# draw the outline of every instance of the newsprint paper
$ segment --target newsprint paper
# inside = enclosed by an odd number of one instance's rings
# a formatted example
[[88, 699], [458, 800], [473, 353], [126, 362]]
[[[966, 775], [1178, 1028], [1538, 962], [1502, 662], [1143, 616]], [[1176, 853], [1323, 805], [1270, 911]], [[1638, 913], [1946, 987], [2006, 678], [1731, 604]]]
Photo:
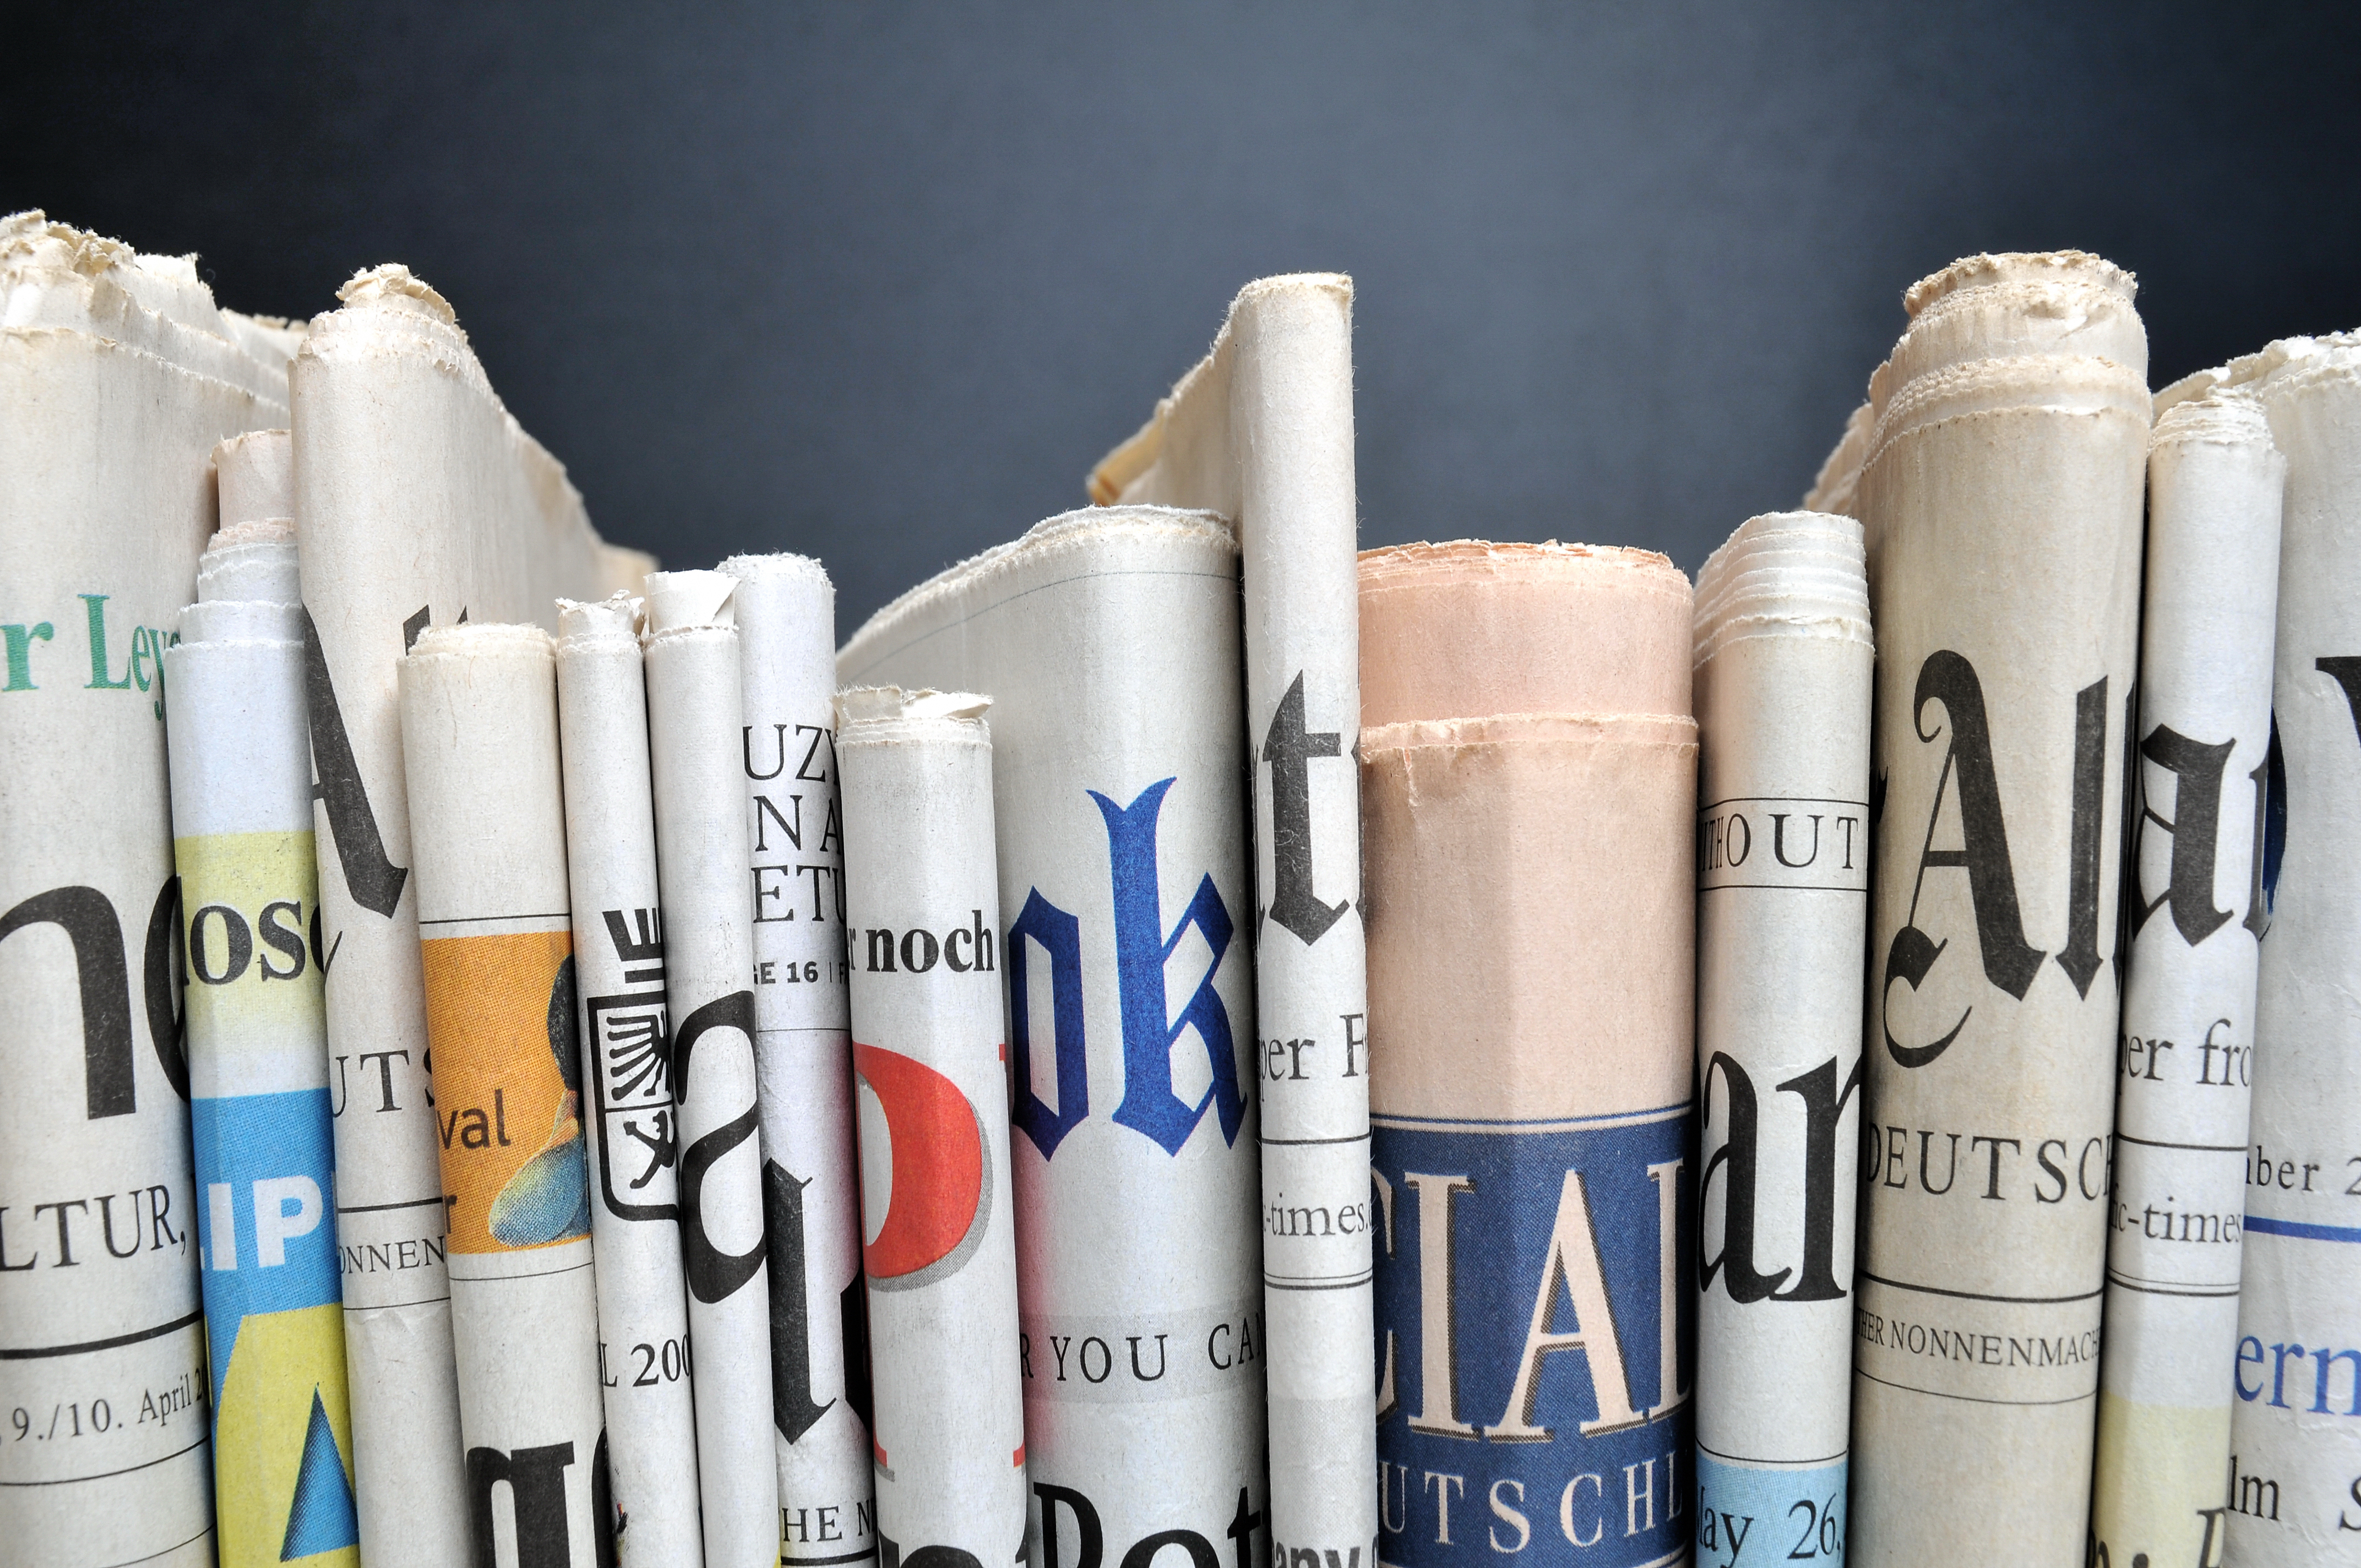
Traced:
[[2361, 1103], [2361, 994], [2351, 978], [2361, 946], [2361, 334], [2280, 343], [2229, 368], [2229, 379], [2252, 383], [2286, 463], [2273, 696], [2276, 721], [2260, 872], [2267, 930], [2261, 948], [2245, 1194], [2244, 1266], [2235, 1361], [2227, 1562], [2246, 1568], [2361, 1563], [2361, 1157], [2353, 1109]]
[[644, 663], [679, 1154], [678, 1189], [691, 1341], [697, 1366], [696, 1409], [706, 1560], [710, 1568], [768, 1568], [779, 1560], [781, 1535], [774, 1438], [771, 1331], [757, 1101], [749, 828], [741, 776], [742, 738], [739, 636], [733, 623], [736, 579], [711, 570], [650, 574], [647, 577]]
[[992, 750], [979, 696], [863, 688], [844, 694], [840, 731], [849, 907], [865, 932], [851, 987], [867, 1282], [875, 1347], [874, 1456], [878, 1531], [886, 1562], [1006, 1565], [1023, 1561], [1027, 1511], [1003, 993], [993, 812]]
[[2262, 887], [2281, 495], [2285, 468], [2259, 405], [2240, 391], [2178, 399], [2158, 419], [2151, 450], [2142, 659], [2126, 872], [2128, 971], [2125, 981], [2092, 1523], [2095, 1562], [2112, 1567], [2223, 1562], [2233, 1396], [2226, 1377], [2236, 1341], [2259, 942], [2268, 927]]
[[2087, 1543], [2114, 1115], [2119, 975], [2114, 970], [2126, 737], [2133, 708], [2149, 415], [2145, 345], [2129, 276], [2093, 256], [1973, 257], [1918, 283], [1905, 297], [1913, 323], [1872, 382], [1876, 430], [1858, 488], [1879, 645], [1872, 775], [1876, 791], [1859, 1281], [1857, 1285], [1850, 1551], [1861, 1568], [1917, 1568], [1935, 1562], [2075, 1563]]
[[214, 455], [225, 522], [198, 567], [198, 602], [182, 611], [180, 640], [165, 654], [174, 831], [190, 976], [186, 1016], [199, 1226], [214, 1414], [217, 1548], [221, 1563], [245, 1568], [300, 1559], [357, 1568], [358, 1531], [348, 1464], [351, 1441], [333, 1196], [333, 1142], [322, 980], [309, 939], [316, 896], [298, 569], [288, 500], [289, 437], [279, 430], [225, 443]]
[[560, 601], [556, 669], [584, 1100], [579, 1112], [588, 1136], [600, 1351], [618, 1552], [622, 1568], [702, 1568], [692, 1370], [677, 1201], [678, 1147], [637, 598], [620, 594], [596, 604]]
[[1152, 422], [1091, 476], [1093, 500], [1202, 507], [1235, 520], [1242, 546], [1248, 759], [1252, 770], [1256, 866], [1257, 1080], [1260, 1099], [1273, 1560], [1306, 1550], [1353, 1568], [1376, 1549], [1374, 1387], [1359, 1350], [1372, 1336], [1369, 1236], [1364, 1227], [1292, 1226], [1289, 1215], [1356, 1209], [1367, 1181], [1368, 1059], [1356, 756], [1360, 716], [1350, 279], [1311, 273], [1257, 280], [1240, 292], [1211, 352], [1159, 406]]
[[867, 1322], [861, 1273], [862, 1214], [854, 1149], [851, 1059], [848, 1019], [842, 836], [834, 752], [834, 588], [817, 561], [784, 554], [726, 559], [719, 569], [733, 578], [744, 709], [739, 752], [751, 839], [755, 1032], [770, 1299], [772, 1376], [783, 1559], [792, 1563], [840, 1563], [874, 1552]]
[[1838, 1556], [1843, 1540], [1850, 1398], [1855, 1180], [1861, 1101], [1861, 1002], [1868, 909], [1870, 721], [1872, 657], [1861, 525], [1844, 518], [1796, 511], [1752, 518], [1705, 563], [1697, 580], [1694, 684], [1701, 756], [1696, 869], [1698, 892], [1697, 1041], [1701, 1225], [1697, 1336], [1698, 1556], [1718, 1568], [1784, 1531], [1783, 1552], [1806, 1539], [1818, 1557]]
[[1256, 1148], [1246, 783], [1236, 541], [1227, 522], [1204, 512], [1125, 506], [1064, 514], [920, 586], [878, 613], [839, 653], [840, 681], [978, 692], [991, 696], [1002, 937], [1008, 995], [1027, 1463], [1036, 1568], [1082, 1568], [1180, 1548], [1198, 1563], [1266, 1561], [1263, 1321]]
[[362, 1552], [369, 1568], [444, 1568], [467, 1552], [467, 1501], [453, 1354], [437, 1116], [430, 1095], [426, 1011], [397, 691], [397, 663], [425, 628], [469, 621], [555, 623], [556, 597], [594, 598], [606, 558], [560, 466], [517, 426], [491, 389], [446, 301], [403, 269], [385, 266], [356, 276], [340, 293], [343, 308], [316, 318], [293, 363], [294, 512], [300, 545], [332, 1102], [335, 1114], [336, 1201]]
[[1361, 557], [1363, 782], [1368, 850], [1381, 1561], [1409, 1568], [1492, 1563], [1528, 1551], [1535, 1562], [1656, 1566], [1688, 1561], [1696, 1486], [1683, 1310], [1694, 1284], [1692, 1122], [1697, 728], [1690, 715], [1691, 592], [1664, 557], [1639, 550], [1465, 543], [1373, 551]]
[[0, 220], [0, 1551], [26, 1563], [80, 1568], [124, 1563], [209, 1564], [214, 1561], [208, 1404], [181, 1002], [183, 976], [166, 768], [164, 653], [216, 516], [210, 454], [225, 436], [286, 422], [285, 374], [242, 353], [189, 258], [148, 257], [28, 213]]
[[473, 1561], [589, 1568], [613, 1559], [608, 1458], [598, 1367], [598, 1329], [559, 747], [554, 647], [542, 628], [483, 623], [426, 630], [399, 666], [401, 705], [442, 1173], [449, 1202], [448, 1265]]

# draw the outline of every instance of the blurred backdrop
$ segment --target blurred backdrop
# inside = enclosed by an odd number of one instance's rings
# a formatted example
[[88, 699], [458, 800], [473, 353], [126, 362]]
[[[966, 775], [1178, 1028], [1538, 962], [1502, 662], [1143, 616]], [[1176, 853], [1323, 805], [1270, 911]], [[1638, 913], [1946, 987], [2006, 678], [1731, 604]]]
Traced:
[[1269, 271], [1336, 269], [1355, 275], [1362, 542], [1469, 535], [1647, 544], [1690, 569], [1745, 516], [1796, 502], [1903, 322], [1900, 291], [1920, 275], [1976, 249], [2088, 247], [2137, 271], [2156, 385], [2284, 334], [2361, 326], [2360, 94], [2350, 84], [2361, 28], [2355, 8], [2028, 3], [1954, 5], [1213, 4], [298, 5], [125, 5], [21, 0], [11, 7], [0, 208], [33, 207], [153, 251], [196, 252], [224, 304], [306, 316], [359, 267], [399, 259], [448, 296], [511, 411], [567, 465], [603, 532], [687, 566], [741, 549], [794, 548], [822, 556], [839, 582], [840, 633], [918, 577], [1082, 500], [1082, 476], [1205, 348], [1238, 284]]

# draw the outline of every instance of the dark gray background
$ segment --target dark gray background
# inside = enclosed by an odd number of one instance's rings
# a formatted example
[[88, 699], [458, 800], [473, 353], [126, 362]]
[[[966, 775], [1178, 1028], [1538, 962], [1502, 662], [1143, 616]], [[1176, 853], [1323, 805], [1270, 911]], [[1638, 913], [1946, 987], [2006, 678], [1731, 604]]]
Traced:
[[1902, 323], [1901, 290], [1960, 253], [2081, 246], [2137, 271], [2158, 384], [2283, 334], [2361, 325], [2356, 10], [2192, 5], [261, 5], [226, 1], [159, 10], [20, 2], [10, 9], [0, 207], [34, 206], [154, 251], [197, 251], [226, 305], [308, 315], [360, 266], [402, 260], [449, 297], [511, 410], [567, 464], [604, 532], [690, 566], [738, 549], [795, 548], [822, 556], [839, 582], [841, 630], [920, 576], [1081, 501], [1082, 475], [1205, 347], [1237, 285], [1271, 271], [1334, 268], [1356, 276], [1359, 493], [1364, 543], [1473, 534], [1650, 544], [1690, 568], [1744, 516], [1796, 501]]

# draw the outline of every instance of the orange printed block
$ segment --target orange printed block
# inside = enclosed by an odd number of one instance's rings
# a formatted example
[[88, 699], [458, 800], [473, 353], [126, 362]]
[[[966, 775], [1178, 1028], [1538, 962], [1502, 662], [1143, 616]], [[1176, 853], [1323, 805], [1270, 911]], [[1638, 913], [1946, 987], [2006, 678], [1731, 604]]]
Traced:
[[448, 1245], [454, 1253], [498, 1253], [547, 1245], [588, 1234], [588, 1197], [580, 1102], [571, 933], [553, 930], [426, 939], [422, 943], [441, 1168], [448, 1209]]

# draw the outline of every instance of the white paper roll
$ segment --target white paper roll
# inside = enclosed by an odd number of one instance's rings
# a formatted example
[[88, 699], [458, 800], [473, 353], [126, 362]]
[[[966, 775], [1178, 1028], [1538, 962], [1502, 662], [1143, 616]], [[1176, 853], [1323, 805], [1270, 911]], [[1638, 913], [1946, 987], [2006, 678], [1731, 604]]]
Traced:
[[768, 1289], [757, 1097], [748, 813], [741, 783], [744, 742], [738, 634], [733, 624], [736, 579], [717, 572], [652, 573], [647, 579], [644, 666], [680, 1150], [679, 1198], [691, 1337], [697, 1366], [697, 1420], [706, 1561], [713, 1568], [772, 1568], [780, 1559]]
[[581, 1045], [600, 1337], [599, 1362], [608, 1424], [618, 1560], [626, 1568], [700, 1568], [702, 1562], [693, 1385], [677, 1199], [678, 1133], [673, 1078], [637, 598], [620, 594], [597, 605], [561, 600], [556, 663], [570, 889]]
[[849, 911], [862, 923], [865, 953], [851, 981], [868, 1299], [873, 1354], [877, 1526], [887, 1561], [980, 1568], [1023, 1560], [1027, 1522], [1025, 1442], [993, 804], [992, 745], [978, 696], [869, 688], [843, 694], [840, 724]]
[[448, 1264], [471, 1538], [478, 1561], [525, 1554], [590, 1568], [612, 1552], [586, 1152], [553, 646], [541, 628], [485, 623], [425, 630], [399, 667], [404, 762], [419, 888], [419, 918], [441, 1168], [449, 1204]]

